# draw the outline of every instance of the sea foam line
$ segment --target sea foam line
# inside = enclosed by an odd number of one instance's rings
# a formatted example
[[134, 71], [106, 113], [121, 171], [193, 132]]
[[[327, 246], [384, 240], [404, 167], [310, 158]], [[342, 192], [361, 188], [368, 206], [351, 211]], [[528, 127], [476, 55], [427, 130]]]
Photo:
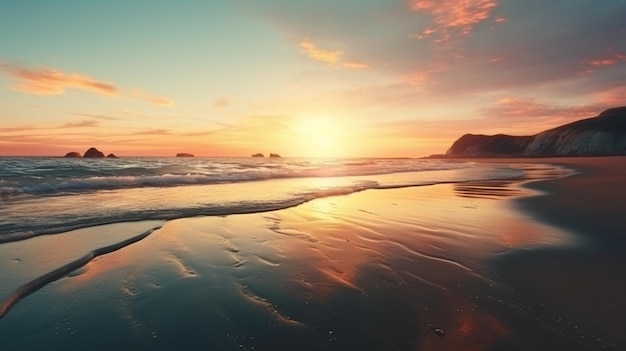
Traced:
[[116, 251], [141, 240], [147, 237], [155, 231], [161, 228], [161, 226], [157, 226], [146, 231], [140, 234], [120, 242], [93, 250], [84, 256], [76, 260], [62, 266], [35, 279], [28, 282], [19, 287], [6, 298], [0, 302], [0, 320], [20, 301], [24, 298], [42, 288], [46, 285], [62, 278], [66, 276], [70, 273], [84, 266], [97, 257], [103, 255]]

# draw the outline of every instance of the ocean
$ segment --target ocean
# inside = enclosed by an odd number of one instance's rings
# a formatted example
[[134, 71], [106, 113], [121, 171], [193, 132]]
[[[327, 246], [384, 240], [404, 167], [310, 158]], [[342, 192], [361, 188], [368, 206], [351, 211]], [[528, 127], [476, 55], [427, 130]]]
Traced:
[[520, 178], [525, 174], [522, 169], [499, 165], [480, 165], [476, 163], [404, 158], [383, 159], [363, 158], [338, 159], [260, 158], [175, 158], [133, 157], [114, 159], [78, 159], [54, 157], [5, 157], [0, 159], [0, 242], [19, 240], [44, 234], [54, 234], [97, 225], [146, 220], [165, 220], [198, 216], [224, 216], [232, 214], [255, 213], [287, 208], [321, 197], [348, 194], [369, 189], [418, 186], [481, 180]]

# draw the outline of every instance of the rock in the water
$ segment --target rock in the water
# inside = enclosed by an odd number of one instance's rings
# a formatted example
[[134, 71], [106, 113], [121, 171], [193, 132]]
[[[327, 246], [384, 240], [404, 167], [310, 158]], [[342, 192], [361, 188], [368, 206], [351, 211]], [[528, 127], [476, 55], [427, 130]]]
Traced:
[[274, 153], [270, 153], [269, 157], [272, 158], [280, 158], [282, 157], [278, 154]]
[[102, 152], [93, 147], [86, 151], [83, 157], [86, 158], [103, 158], [106, 156]]
[[111, 153], [107, 155], [106, 158], [118, 158], [115, 154]]
[[68, 158], [80, 158], [83, 156], [78, 152], [69, 152], [63, 157]]
[[264, 154], [260, 153], [255, 153], [257, 154], [253, 154], [252, 157], [265, 157]]
[[190, 153], [177, 153], [176, 157], [194, 157], [194, 155]]
[[595, 117], [584, 119], [542, 132], [532, 136], [513, 136], [500, 134], [492, 136], [467, 134], [456, 140], [447, 152], [445, 157], [541, 157], [564, 156], [595, 156], [626, 155], [626, 107], [619, 107], [607, 110]]

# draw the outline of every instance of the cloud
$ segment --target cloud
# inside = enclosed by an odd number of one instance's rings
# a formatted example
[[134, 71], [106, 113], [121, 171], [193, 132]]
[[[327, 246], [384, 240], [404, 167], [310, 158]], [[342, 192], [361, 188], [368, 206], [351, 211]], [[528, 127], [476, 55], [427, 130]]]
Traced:
[[592, 116], [598, 113], [597, 106], [593, 105], [586, 105], [572, 106], [544, 103], [535, 99], [525, 98], [510, 97], [500, 99], [493, 105], [486, 108], [478, 109], [485, 115], [491, 117], [523, 117], [527, 118], [542, 117], [556, 117], [579, 118]]
[[77, 122], [73, 122], [67, 123], [59, 127], [62, 128], [85, 128], [98, 127], [100, 123], [100, 122], [92, 120], [82, 120], [84, 121]]
[[334, 67], [337, 67], [353, 69], [362, 69], [370, 67], [363, 62], [353, 61], [345, 61], [342, 59], [343, 53], [342, 51], [332, 51], [319, 48], [314, 42], [309, 39], [305, 39], [298, 43], [303, 53], [314, 60], [322, 62]]
[[229, 99], [227, 98], [217, 98], [219, 99], [215, 99], [213, 103], [213, 107], [218, 108], [223, 108], [229, 106], [231, 103]]
[[626, 53], [610, 53], [604, 56], [587, 59], [582, 60], [581, 62], [585, 67], [584, 73], [591, 73], [596, 70], [613, 66], [624, 63], [626, 62]]
[[[450, 39], [454, 36], [464, 36], [470, 34], [475, 26], [491, 18], [492, 12], [498, 5], [497, 0], [413, 0], [410, 5], [412, 10], [416, 12], [423, 12], [429, 14], [432, 18], [434, 25], [423, 30], [416, 38], [426, 38], [437, 34], [438, 40], [445, 41]], [[505, 22], [503, 17], [497, 17], [494, 22]]]
[[[27, 93], [42, 95], [60, 95], [65, 93], [67, 89], [75, 89], [82, 90], [106, 96], [121, 96], [119, 88], [112, 83], [100, 81], [85, 75], [74, 73], [67, 73], [56, 69], [48, 68], [29, 68], [0, 61], [0, 72], [6, 75], [17, 79], [18, 83], [13, 87], [17, 90]], [[154, 96], [138, 89], [130, 89], [126, 96], [143, 100], [161, 106], [169, 107], [173, 105], [174, 101], [170, 99], [162, 97]]]
[[147, 93], [138, 89], [130, 89], [129, 96], [149, 102], [159, 106], [168, 107], [173, 106], [174, 102], [173, 100], [168, 98], [155, 96]]
[[139, 131], [132, 134], [137, 135], [167, 135], [171, 134], [171, 131], [167, 129], [151, 129], [149, 130]]
[[103, 95], [112, 96], [117, 95], [118, 89], [115, 85], [106, 82], [102, 82], [90, 77], [74, 73], [65, 73], [55, 69], [43, 68], [31, 69], [0, 61], [0, 70], [6, 74], [18, 79], [18, 83], [14, 88], [18, 90], [29, 93], [47, 95], [54, 95], [63, 94], [69, 88], [80, 89]]

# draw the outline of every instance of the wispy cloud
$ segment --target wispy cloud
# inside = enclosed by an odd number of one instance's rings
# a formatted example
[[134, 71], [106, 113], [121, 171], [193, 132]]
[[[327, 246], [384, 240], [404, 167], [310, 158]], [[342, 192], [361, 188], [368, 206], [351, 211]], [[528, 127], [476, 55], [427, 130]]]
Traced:
[[626, 62], [626, 53], [608, 53], [607, 55], [595, 58], [585, 59], [581, 62], [585, 68], [584, 73], [590, 73], [596, 70], [613, 66]]
[[85, 128], [98, 127], [100, 123], [100, 122], [92, 120], [82, 120], [84, 121], [66, 123], [66, 124], [60, 126], [60, 128]]
[[167, 107], [173, 106], [174, 102], [172, 99], [152, 95], [138, 89], [131, 89], [129, 93], [130, 96], [139, 99], [150, 102], [156, 105]]
[[494, 105], [480, 110], [487, 116], [500, 117], [567, 117], [578, 118], [588, 116], [592, 116], [597, 113], [597, 106], [583, 105], [572, 106], [547, 103], [542, 102], [535, 99], [527, 98], [510, 97], [499, 99]]
[[343, 52], [336, 50], [334, 51], [323, 49], [309, 39], [305, 39], [298, 43], [303, 53], [314, 60], [322, 62], [334, 67], [354, 69], [362, 69], [370, 67], [365, 63], [351, 60], [347, 61], [343, 60]]
[[0, 70], [6, 74], [19, 80], [14, 89], [29, 93], [47, 95], [54, 95], [63, 94], [69, 88], [85, 90], [95, 93], [111, 96], [118, 94], [118, 88], [111, 83], [100, 81], [84, 75], [73, 73], [65, 73], [55, 69], [45, 68], [41, 68], [31, 69], [0, 61]]
[[[433, 18], [434, 25], [425, 29], [415, 37], [420, 39], [433, 36], [437, 36], [438, 40], [445, 41], [457, 35], [464, 36], [470, 34], [476, 25], [491, 18], [492, 12], [498, 5], [498, 0], [413, 0], [410, 6], [413, 11], [427, 13]], [[502, 17], [498, 17], [493, 20], [498, 23], [506, 20]]]
[[109, 82], [105, 82], [82, 74], [63, 72], [59, 70], [51, 68], [30, 68], [15, 64], [0, 61], [0, 72], [6, 75], [17, 79], [17, 83], [13, 88], [26, 93], [42, 95], [60, 95], [65, 93], [69, 89], [74, 89], [86, 91], [106, 96], [121, 97], [130, 97], [140, 99], [161, 106], [169, 107], [173, 105], [174, 101], [168, 98], [155, 96], [138, 89], [131, 89], [125, 94], [120, 94], [120, 88], [114, 84]]
[[151, 129], [149, 130], [139, 131], [132, 134], [137, 135], [167, 135], [171, 134], [171, 131], [167, 129]]

